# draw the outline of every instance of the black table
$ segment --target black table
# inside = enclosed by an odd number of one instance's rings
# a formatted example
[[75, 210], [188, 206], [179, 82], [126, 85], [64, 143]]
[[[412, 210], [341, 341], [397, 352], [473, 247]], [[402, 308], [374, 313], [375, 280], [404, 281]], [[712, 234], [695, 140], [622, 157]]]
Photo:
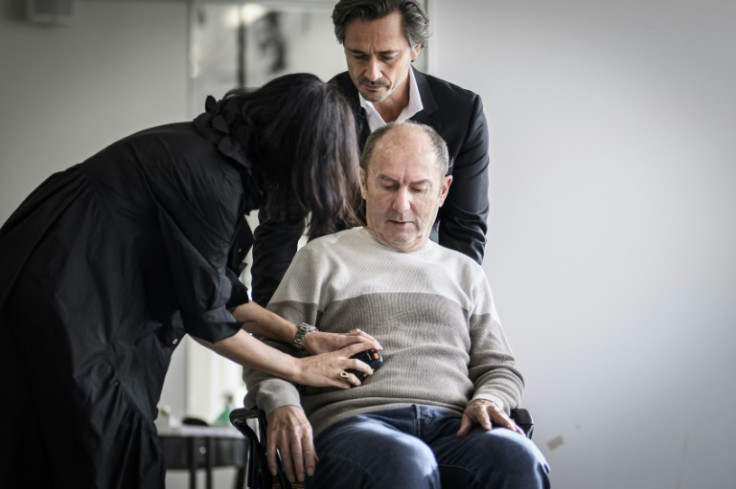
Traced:
[[206, 489], [213, 489], [212, 474], [212, 469], [219, 467], [233, 467], [237, 469], [235, 489], [244, 488], [247, 451], [246, 440], [235, 428], [192, 426], [185, 425], [180, 427], [159, 429], [159, 435], [163, 447], [166, 469], [185, 469], [189, 471], [190, 489], [197, 489], [197, 470], [206, 469]]

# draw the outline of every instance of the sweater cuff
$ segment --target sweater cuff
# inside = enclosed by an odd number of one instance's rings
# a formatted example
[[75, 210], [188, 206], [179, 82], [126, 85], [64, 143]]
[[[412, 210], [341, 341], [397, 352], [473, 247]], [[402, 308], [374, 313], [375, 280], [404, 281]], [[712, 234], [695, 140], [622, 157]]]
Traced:
[[281, 379], [270, 379], [260, 382], [248, 391], [246, 398], [246, 405], [253, 403], [268, 415], [272, 411], [277, 408], [289, 405], [301, 406], [299, 393], [297, 389], [293, 384]]
[[469, 403], [476, 400], [482, 400], [489, 401], [493, 403], [504, 412], [508, 415], [510, 412], [510, 408], [506, 402], [501, 398], [497, 396], [486, 394], [479, 394], [474, 396]]

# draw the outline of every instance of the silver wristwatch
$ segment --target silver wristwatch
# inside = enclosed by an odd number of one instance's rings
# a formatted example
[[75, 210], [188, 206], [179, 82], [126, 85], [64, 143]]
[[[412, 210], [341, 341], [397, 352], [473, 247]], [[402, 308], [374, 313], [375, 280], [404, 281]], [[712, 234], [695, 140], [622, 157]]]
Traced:
[[302, 323], [298, 325], [298, 330], [293, 341], [294, 347], [302, 351], [303, 347], [302, 343], [304, 339], [307, 334], [313, 331], [319, 330], [314, 326], [306, 323]]

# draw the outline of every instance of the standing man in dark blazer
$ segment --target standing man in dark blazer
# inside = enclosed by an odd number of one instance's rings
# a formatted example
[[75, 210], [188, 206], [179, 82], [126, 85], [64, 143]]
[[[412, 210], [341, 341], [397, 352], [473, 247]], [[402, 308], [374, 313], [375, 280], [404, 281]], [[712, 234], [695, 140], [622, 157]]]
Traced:
[[[428, 37], [428, 18], [417, 0], [339, 0], [332, 14], [337, 39], [344, 47], [348, 69], [331, 80], [349, 100], [355, 114], [361, 149], [370, 132], [390, 122], [410, 119], [433, 127], [445, 140], [449, 148], [452, 164], [449, 171], [453, 177], [453, 185], [434, 225], [431, 238], [443, 246], [462, 252], [482, 264], [486, 238], [488, 209], [488, 130], [480, 96], [451, 83], [417, 71], [411, 64], [419, 54]], [[304, 216], [262, 216], [260, 224], [255, 232], [253, 286], [255, 301], [265, 305], [278, 285], [295, 252], [304, 227]]]

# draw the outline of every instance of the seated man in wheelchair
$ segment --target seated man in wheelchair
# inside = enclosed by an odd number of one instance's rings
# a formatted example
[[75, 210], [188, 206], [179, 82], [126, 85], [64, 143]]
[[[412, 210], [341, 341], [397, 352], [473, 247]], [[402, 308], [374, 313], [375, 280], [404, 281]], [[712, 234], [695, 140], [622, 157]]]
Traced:
[[319, 238], [300, 249], [270, 303], [268, 308], [303, 327], [295, 340], [296, 348], [313, 325], [339, 333], [359, 328], [376, 338], [382, 345], [383, 365], [363, 380], [359, 371], [341, 373], [349, 389], [301, 387], [250, 369], [244, 373], [247, 386], [246, 407], [258, 406], [268, 414], [267, 452], [270, 471], [275, 474], [277, 448], [289, 480], [305, 481], [306, 489], [397, 488], [518, 488], [549, 488], [549, 466], [540, 451], [509, 417], [509, 411], [518, 405], [524, 384], [497, 316], [489, 284], [482, 268], [470, 258], [430, 241], [429, 233], [451, 184], [447, 148], [440, 136], [428, 126], [406, 122], [390, 124], [372, 133], [361, 157], [361, 193], [366, 205], [366, 226]]

